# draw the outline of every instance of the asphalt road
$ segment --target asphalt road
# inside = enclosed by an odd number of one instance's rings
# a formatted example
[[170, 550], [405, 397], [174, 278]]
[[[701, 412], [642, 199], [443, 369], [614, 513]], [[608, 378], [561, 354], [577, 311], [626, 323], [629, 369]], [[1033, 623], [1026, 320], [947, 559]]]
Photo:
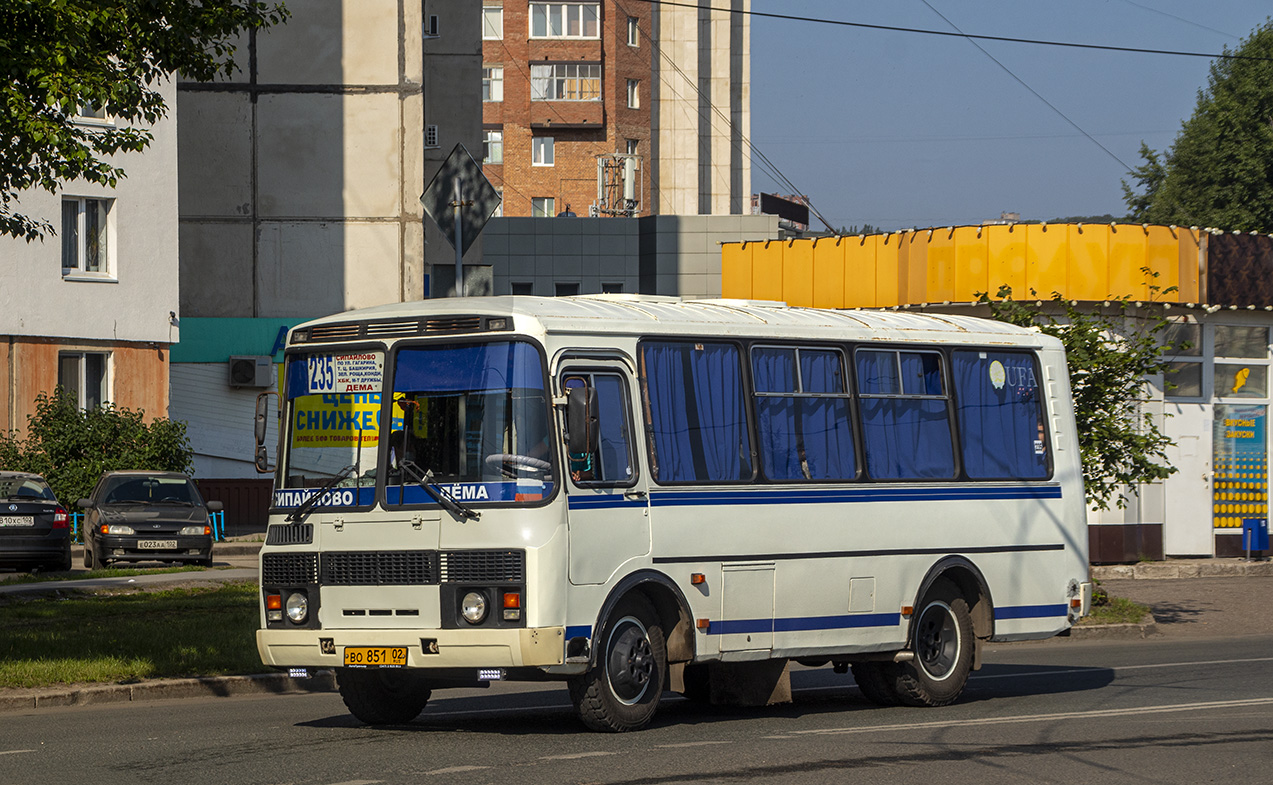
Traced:
[[238, 783], [326, 785], [361, 783], [665, 783], [1019, 783], [1268, 783], [1273, 765], [1273, 634], [1235, 638], [1160, 638], [1130, 641], [1054, 641], [993, 647], [959, 704], [941, 709], [878, 708], [864, 701], [849, 678], [824, 669], [795, 672], [793, 705], [749, 710], [701, 707], [668, 694], [652, 728], [637, 733], [609, 735], [588, 732], [578, 723], [560, 686], [514, 684], [439, 693], [417, 721], [400, 727], [367, 728], [348, 715], [337, 695], [319, 694], [174, 701], [27, 711], [0, 715], [0, 783]]

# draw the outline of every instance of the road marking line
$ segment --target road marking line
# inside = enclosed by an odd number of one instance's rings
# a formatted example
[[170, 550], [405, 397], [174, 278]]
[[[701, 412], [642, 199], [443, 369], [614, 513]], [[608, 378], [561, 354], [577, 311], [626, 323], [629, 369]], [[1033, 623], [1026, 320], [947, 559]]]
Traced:
[[900, 730], [933, 729], [1032, 722], [1049, 722], [1061, 720], [1143, 715], [1148, 714], [1183, 712], [1250, 706], [1273, 705], [1273, 698], [1264, 698], [1140, 707], [1035, 715], [1021, 715], [1005, 717], [954, 720], [859, 727], [789, 731], [795, 735], [852, 734]]
[[330, 785], [376, 785], [382, 782], [381, 780], [356, 780], [352, 781], [347, 781], [339, 783], [333, 783]]
[[427, 775], [437, 775], [462, 773], [482, 770], [492, 768], [488, 766], [455, 766], [426, 772]]
[[573, 760], [591, 757], [608, 756], [619, 754], [614, 752], [596, 751], [591, 752], [585, 752], [552, 756], [548, 756], [540, 757], [539, 760]]
[[19, 750], [14, 750], [0, 751], [0, 755], [9, 755], [14, 754], [33, 753], [37, 750], [21, 749]]
[[1087, 672], [1093, 670], [1109, 670], [1117, 672], [1147, 669], [1172, 668], [1194, 666], [1202, 666], [1267, 662], [1273, 662], [1273, 656], [1263, 658], [1255, 658], [1224, 660], [1183, 662], [1121, 666], [1109, 668], [1101, 668], [1097, 666], [1082, 668], [1070, 668], [1007, 674], [981, 674], [970, 676], [970, 681], [981, 680], [1003, 679], [1070, 674]]
[[700, 741], [694, 742], [671, 744], [656, 745], [656, 748], [680, 748], [695, 747], [715, 745], [731, 744], [735, 742], [727, 741]]

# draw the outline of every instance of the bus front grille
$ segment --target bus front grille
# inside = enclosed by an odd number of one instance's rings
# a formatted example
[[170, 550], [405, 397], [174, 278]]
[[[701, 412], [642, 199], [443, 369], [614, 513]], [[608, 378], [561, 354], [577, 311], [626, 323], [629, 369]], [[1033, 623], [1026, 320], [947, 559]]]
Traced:
[[276, 524], [268, 527], [266, 545], [286, 545], [309, 544], [313, 542], [313, 525], [306, 523], [294, 523], [290, 524]]
[[317, 553], [283, 553], [281, 554], [264, 554], [262, 561], [261, 582], [263, 586], [310, 585], [318, 583], [319, 574]]
[[445, 583], [520, 583], [524, 581], [525, 573], [525, 555], [523, 551], [451, 551], [443, 552], [440, 557], [441, 581]]
[[322, 555], [321, 584], [326, 585], [343, 586], [372, 585], [426, 585], [438, 583], [437, 553], [432, 551], [353, 551], [349, 552], [327, 552]]

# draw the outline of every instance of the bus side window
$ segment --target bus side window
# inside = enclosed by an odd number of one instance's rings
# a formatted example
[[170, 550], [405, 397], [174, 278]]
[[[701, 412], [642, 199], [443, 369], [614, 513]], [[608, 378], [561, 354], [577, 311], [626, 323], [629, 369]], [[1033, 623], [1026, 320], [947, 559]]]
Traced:
[[566, 377], [563, 381], [563, 390], [582, 389], [592, 385], [596, 392], [598, 438], [596, 451], [589, 453], [567, 453], [568, 466], [572, 479], [578, 484], [592, 487], [630, 485], [634, 478], [631, 431], [631, 411], [628, 403], [625, 381], [621, 375], [610, 373], [590, 373]]

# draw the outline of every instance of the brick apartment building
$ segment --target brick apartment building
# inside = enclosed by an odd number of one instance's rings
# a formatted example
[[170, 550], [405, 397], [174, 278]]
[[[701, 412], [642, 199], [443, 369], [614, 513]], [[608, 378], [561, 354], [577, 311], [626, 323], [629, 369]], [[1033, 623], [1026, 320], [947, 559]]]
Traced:
[[[659, 6], [636, 0], [484, 0], [482, 10], [483, 168], [489, 180], [502, 191], [504, 216], [554, 216], [567, 210], [584, 217], [594, 205], [604, 209], [623, 205], [621, 188], [608, 190], [611, 197], [598, 204], [599, 156], [608, 156], [617, 169], [625, 162], [613, 156], [635, 156], [632, 178], [636, 206], [628, 214], [744, 214], [750, 190], [750, 161], [745, 149], [749, 126], [749, 25], [746, 13], [750, 0], [730, 0], [723, 9]], [[620, 178], [612, 168], [611, 184]]]

